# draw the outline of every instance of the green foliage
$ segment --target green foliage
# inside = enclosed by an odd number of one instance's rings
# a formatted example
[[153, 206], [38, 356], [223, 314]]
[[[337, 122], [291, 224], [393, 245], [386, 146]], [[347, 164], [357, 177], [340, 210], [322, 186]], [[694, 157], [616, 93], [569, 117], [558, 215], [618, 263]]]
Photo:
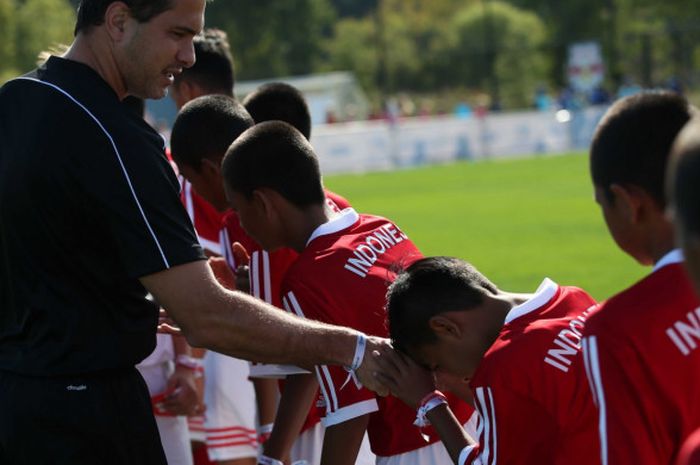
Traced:
[[324, 182], [330, 189], [346, 197], [359, 212], [385, 216], [396, 222], [426, 255], [449, 255], [461, 257], [473, 263], [503, 289], [524, 292], [534, 291], [544, 277], [549, 277], [562, 284], [580, 286], [599, 299], [606, 298], [628, 286], [648, 271], [636, 264], [634, 260], [618, 249], [607, 230], [599, 208], [593, 199], [585, 154], [465, 163], [392, 172], [361, 175], [327, 176]]
[[488, 88], [490, 73], [490, 59], [493, 60], [494, 71], [500, 87], [501, 103], [508, 107], [525, 107], [531, 103], [533, 91], [538, 84], [546, 80], [548, 69], [547, 57], [542, 49], [547, 37], [545, 25], [534, 13], [525, 11], [503, 2], [490, 2], [487, 6], [476, 4], [465, 9], [456, 15], [452, 24], [456, 42], [450, 53], [453, 58], [450, 62], [454, 72], [453, 76], [468, 86], [475, 87]]
[[274, 76], [295, 75], [309, 73], [317, 68], [323, 52], [322, 45], [324, 38], [329, 32], [335, 17], [335, 13], [328, 0], [261, 0], [257, 1], [217, 1], [207, 5], [207, 25], [221, 28], [227, 31], [237, 67], [237, 79], [254, 79]]
[[67, 0], [26, 0], [20, 4], [16, 14], [17, 25], [16, 36], [16, 60], [17, 68], [22, 72], [26, 72], [36, 67], [38, 56], [40, 52], [60, 44], [69, 44], [72, 40], [72, 33], [75, 21], [75, 12]]
[[15, 62], [15, 4], [14, 0], [0, 0], [0, 83], [4, 82], [8, 79], [18, 74], [14, 64]]
[[[460, 10], [455, 10], [460, 3], [450, 0], [419, 0], [408, 2], [397, 0], [385, 0], [382, 4], [381, 17], [376, 15], [359, 19], [345, 19], [336, 24], [334, 37], [327, 44], [327, 68], [353, 70], [357, 72], [363, 85], [373, 88], [379, 85], [379, 68], [383, 61], [388, 77], [385, 89], [392, 93], [396, 91], [426, 91], [449, 88], [486, 88], [489, 68], [485, 64], [488, 55], [493, 53], [495, 71], [501, 85], [504, 103], [510, 106], [521, 107], [529, 105], [533, 90], [537, 84], [547, 79], [548, 62], [542, 49], [547, 37], [546, 27], [534, 13], [521, 10], [503, 2], [489, 2], [488, 17], [481, 3], [471, 2]], [[487, 48], [485, 30], [487, 19], [492, 25], [493, 47]], [[382, 43], [386, 50], [385, 55], [381, 53]]]

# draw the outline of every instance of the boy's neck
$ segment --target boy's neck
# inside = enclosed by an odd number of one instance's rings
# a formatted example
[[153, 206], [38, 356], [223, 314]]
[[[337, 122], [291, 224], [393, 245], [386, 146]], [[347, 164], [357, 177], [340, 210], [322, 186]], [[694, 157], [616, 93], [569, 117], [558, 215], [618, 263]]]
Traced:
[[296, 228], [300, 233], [294, 238], [292, 247], [296, 252], [301, 253], [305, 248], [313, 232], [320, 226], [331, 220], [336, 215], [324, 201], [322, 205], [313, 205], [304, 209], [298, 210], [298, 216], [295, 220], [300, 227]]

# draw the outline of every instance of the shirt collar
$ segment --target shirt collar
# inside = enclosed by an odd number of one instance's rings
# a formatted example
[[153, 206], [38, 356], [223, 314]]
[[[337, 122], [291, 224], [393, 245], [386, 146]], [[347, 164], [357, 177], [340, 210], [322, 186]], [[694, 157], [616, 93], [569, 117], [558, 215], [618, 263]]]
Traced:
[[665, 266], [672, 264], [681, 263], [685, 260], [682, 251], [679, 249], [673, 249], [662, 257], [659, 261], [656, 262], [653, 268], [652, 273], [659, 270]]
[[531, 312], [541, 307], [551, 300], [558, 290], [559, 286], [549, 278], [545, 278], [540, 285], [533, 296], [525, 302], [512, 308], [506, 316], [505, 323], [507, 324], [518, 318]]
[[307, 241], [306, 246], [307, 246], [315, 239], [321, 236], [335, 233], [343, 230], [353, 225], [359, 220], [359, 216], [353, 208], [346, 208], [340, 212], [327, 222], [322, 224], [315, 229]]

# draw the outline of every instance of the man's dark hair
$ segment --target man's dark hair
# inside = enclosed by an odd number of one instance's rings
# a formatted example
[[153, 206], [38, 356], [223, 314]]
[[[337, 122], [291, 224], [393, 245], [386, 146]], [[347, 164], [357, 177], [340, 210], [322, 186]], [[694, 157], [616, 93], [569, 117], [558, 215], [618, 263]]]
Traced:
[[233, 97], [233, 89], [235, 81], [233, 60], [226, 32], [215, 28], [207, 28], [193, 38], [196, 61], [193, 66], [183, 69], [182, 73], [175, 76], [174, 86], [178, 86], [184, 81], [194, 82], [207, 93], [217, 93]]
[[325, 197], [318, 160], [310, 144], [299, 131], [289, 124], [279, 121], [271, 121], [257, 124], [248, 130], [231, 145], [224, 159], [222, 167], [224, 180], [229, 189], [239, 193], [250, 199], [254, 191], [261, 188], [268, 188], [277, 192], [297, 207], [303, 208], [313, 205], [319, 205], [325, 203]]
[[311, 116], [306, 100], [298, 89], [286, 83], [275, 82], [262, 85], [244, 99], [243, 104], [256, 122], [260, 123], [265, 121], [280, 120], [292, 125], [298, 130], [309, 140], [311, 135]]
[[444, 312], [468, 310], [483, 304], [485, 294], [497, 294], [497, 287], [470, 264], [458, 258], [438, 256], [424, 258], [415, 262], [398, 275], [387, 291], [387, 309], [389, 332], [395, 348], [405, 352], [409, 349], [435, 342], [437, 338], [429, 326], [429, 319]]
[[199, 170], [203, 158], [207, 158], [218, 162], [223, 157], [231, 143], [247, 129], [253, 126], [254, 122], [243, 106], [232, 98], [222, 95], [208, 95], [194, 99], [186, 104], [179, 113], [172, 128], [171, 139], [171, 150], [173, 158], [178, 165], [186, 165]]
[[[78, 6], [76, 23], [74, 31], [75, 36], [81, 31], [86, 32], [93, 26], [98, 26], [104, 23], [104, 17], [107, 7], [116, 0], [81, 0]], [[172, 0], [121, 0], [130, 8], [131, 16], [139, 22], [144, 23], [149, 21], [163, 12], [172, 8]]]
[[637, 186], [649, 194], [662, 209], [665, 205], [664, 186], [664, 175], [671, 147], [675, 138], [691, 116], [691, 107], [685, 98], [675, 93], [664, 91], [650, 91], [627, 97], [615, 103], [606, 113], [597, 128], [592, 143], [590, 153], [590, 167], [593, 184], [605, 190], [608, 201], [615, 199], [609, 187], [613, 184]]
[[694, 235], [700, 234], [700, 121], [696, 118], [689, 123], [680, 134], [673, 146], [671, 164], [669, 168], [669, 187], [668, 191], [675, 209], [675, 215], [679, 219], [685, 233], [690, 233]]

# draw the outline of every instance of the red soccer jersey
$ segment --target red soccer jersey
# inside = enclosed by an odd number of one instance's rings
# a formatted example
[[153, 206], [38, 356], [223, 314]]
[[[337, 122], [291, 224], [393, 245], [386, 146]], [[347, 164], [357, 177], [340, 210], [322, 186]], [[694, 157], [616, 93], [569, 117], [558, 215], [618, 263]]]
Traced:
[[[298, 255], [294, 250], [287, 248], [280, 249], [273, 252], [264, 251], [256, 242], [249, 251], [251, 260], [250, 267], [251, 294], [277, 307], [282, 309], [281, 294], [281, 286], [282, 280], [292, 263], [297, 259]], [[351, 206], [346, 199], [328, 190], [324, 190], [327, 204], [335, 213]]]
[[[385, 297], [388, 285], [395, 277], [397, 269], [406, 267], [421, 257], [420, 252], [397, 226], [383, 218], [357, 214], [353, 209], [346, 209], [331, 221], [322, 225], [312, 234], [306, 248], [289, 270], [283, 282], [283, 301], [286, 308], [303, 317], [354, 328], [371, 335], [387, 337], [385, 306]], [[342, 367], [319, 366], [316, 370], [326, 406], [325, 426], [331, 426], [372, 412], [367, 432], [375, 455], [387, 457], [419, 449], [438, 440], [437, 435], [428, 427], [425, 432], [431, 436], [427, 443], [413, 424], [416, 412], [394, 397], [378, 398], [369, 390], [359, 387], [352, 381], [342, 387], [349, 375]], [[465, 423], [473, 410], [462, 402], [452, 400], [451, 405], [460, 423]]]
[[203, 248], [217, 255], [224, 255], [219, 243], [223, 215], [210, 204], [195, 192], [189, 182], [183, 179], [181, 193], [181, 199], [194, 226], [200, 243]]
[[[263, 300], [279, 308], [283, 307], [281, 299], [281, 287], [282, 281], [292, 263], [298, 258], [299, 254], [290, 248], [285, 248], [270, 252], [263, 250], [258, 243], [254, 243], [249, 250], [250, 256], [250, 293], [255, 297]], [[251, 377], [259, 377], [282, 376], [286, 373], [295, 373], [293, 367], [285, 366], [253, 363], [251, 367]], [[338, 212], [350, 206], [347, 200], [329, 190], [325, 190], [327, 204], [333, 211]], [[302, 433], [317, 424], [321, 419], [320, 409], [313, 405], [302, 428]], [[280, 386], [283, 390], [283, 382]]]
[[584, 346], [585, 367], [599, 414], [598, 420], [602, 464], [672, 465], [685, 438], [700, 426], [700, 351], [697, 346], [700, 339], [700, 304], [682, 265], [682, 254], [676, 250], [666, 255], [656, 266], [653, 272], [633, 286], [603, 303], [590, 319], [585, 331]]
[[580, 347], [583, 325], [596, 303], [589, 295], [577, 288], [561, 287], [546, 279], [532, 298], [511, 310], [497, 339], [484, 356], [470, 382], [479, 415], [479, 443], [462, 452], [460, 464], [530, 464], [590, 465], [598, 457], [595, 412], [585, 376], [578, 367], [583, 363]]

